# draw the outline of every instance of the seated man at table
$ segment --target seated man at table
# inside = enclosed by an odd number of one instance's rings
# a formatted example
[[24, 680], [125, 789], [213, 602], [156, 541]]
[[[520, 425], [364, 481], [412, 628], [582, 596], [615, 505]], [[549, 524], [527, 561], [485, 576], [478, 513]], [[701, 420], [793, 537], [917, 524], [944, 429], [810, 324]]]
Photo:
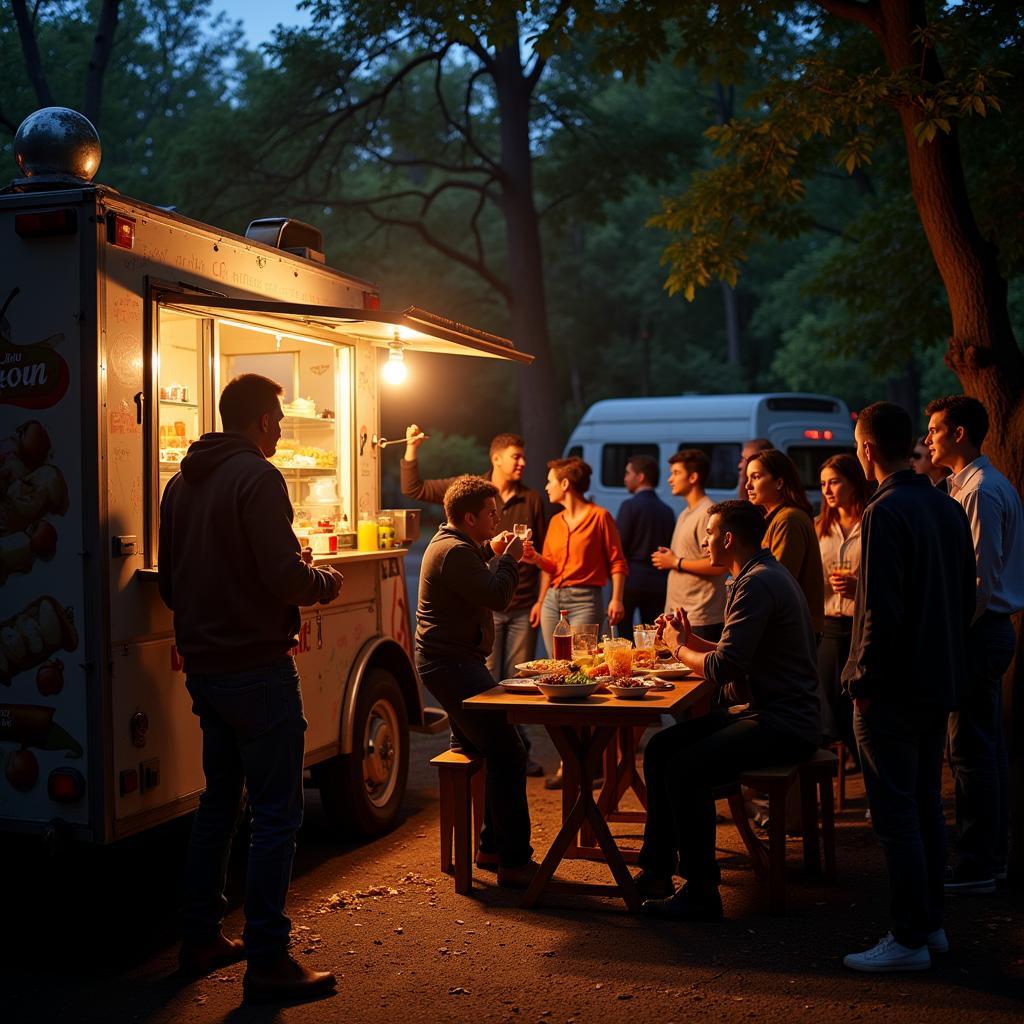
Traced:
[[[716, 646], [693, 634], [683, 608], [658, 620], [664, 641], [673, 649], [676, 658], [717, 686], [717, 705], [707, 714], [665, 729], [648, 742], [643, 763], [649, 805], [637, 885], [644, 897], [643, 913], [668, 919], [717, 920], [723, 917], [715, 852], [716, 818], [713, 788], [735, 781], [742, 771], [803, 760], [815, 752], [819, 741], [820, 715], [815, 637], [806, 600], [794, 577], [760, 544], [766, 527], [762, 512], [748, 501], [730, 500], [710, 507], [705, 542], [711, 565], [728, 567], [734, 582], [726, 603], [722, 636]], [[687, 883], [674, 893], [672, 877], [677, 870]]]
[[478, 476], [457, 477], [444, 492], [445, 520], [426, 548], [420, 571], [416, 639], [416, 665], [422, 681], [449, 715], [452, 731], [464, 750], [478, 752], [486, 758], [485, 822], [481, 832], [478, 865], [496, 865], [499, 886], [526, 887], [535, 872], [526, 789], [527, 754], [517, 730], [500, 713], [464, 710], [462, 701], [495, 686], [485, 664], [494, 640], [493, 612], [506, 610], [517, 590], [522, 541], [506, 530], [494, 536], [498, 521], [496, 486]]

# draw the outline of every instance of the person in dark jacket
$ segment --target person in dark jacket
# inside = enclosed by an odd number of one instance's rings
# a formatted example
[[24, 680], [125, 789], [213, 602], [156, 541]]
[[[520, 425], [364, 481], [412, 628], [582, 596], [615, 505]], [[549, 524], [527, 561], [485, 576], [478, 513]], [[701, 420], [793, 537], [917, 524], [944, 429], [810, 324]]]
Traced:
[[[643, 762], [649, 796], [644, 841], [638, 860], [643, 870], [637, 881], [646, 915], [676, 920], [716, 920], [721, 918], [720, 875], [715, 854], [715, 788], [733, 781], [745, 770], [807, 759], [816, 749], [820, 735], [816, 641], [805, 596], [793, 576], [761, 544], [766, 525], [761, 511], [750, 502], [733, 500], [711, 506], [706, 528], [710, 564], [729, 567], [735, 581], [726, 604], [722, 637], [715, 645], [694, 634], [684, 608], [657, 620], [664, 640], [676, 658], [717, 686], [721, 707], [657, 733], [648, 743]], [[672, 892], [678, 857], [678, 873], [688, 880], [677, 892]]]
[[[335, 986], [335, 975], [301, 966], [287, 954], [291, 924], [284, 911], [303, 804], [302, 783], [305, 728], [298, 677], [291, 651], [300, 627], [298, 606], [331, 602], [340, 592], [342, 577], [336, 570], [308, 565], [291, 528], [292, 510], [282, 473], [268, 461], [281, 435], [280, 385], [266, 377], [246, 373], [225, 386], [219, 405], [224, 433], [208, 433], [192, 444], [161, 498], [158, 567], [160, 594], [173, 613], [176, 645], [183, 660], [187, 688], [202, 730], [205, 789], [196, 812], [186, 861], [181, 970], [194, 976], [246, 956], [245, 993], [249, 1000], [295, 999], [318, 994]], [[246, 883], [244, 943], [224, 937], [221, 926], [227, 903], [224, 892], [228, 855], [246, 790], [253, 822]]]
[[975, 562], [970, 528], [962, 507], [908, 467], [914, 440], [910, 416], [899, 407], [882, 401], [862, 410], [855, 426], [857, 455], [866, 476], [880, 485], [868, 500], [861, 524], [861, 569], [854, 605], [850, 656], [843, 673], [843, 685], [854, 700], [854, 727], [874, 829], [882, 845], [890, 878], [892, 926], [890, 933], [871, 949], [845, 956], [844, 965], [858, 971], [875, 972], [928, 969], [932, 952], [946, 952], [949, 944], [942, 926], [946, 833], [941, 802], [941, 772], [948, 713], [961, 700], [966, 679], [965, 640], [975, 603]]
[[[524, 440], [511, 432], [495, 435], [490, 444], [491, 472], [486, 478], [497, 487], [498, 527], [503, 531], [513, 531], [517, 526], [529, 530], [537, 547], [542, 546], [549, 518], [550, 507], [541, 494], [524, 484], [522, 479], [526, 464]], [[487, 658], [487, 667], [496, 681], [516, 676], [515, 666], [534, 658], [537, 645], [537, 628], [530, 623], [530, 611], [539, 596], [540, 570], [525, 561], [519, 565], [519, 582], [511, 603], [503, 610], [494, 612], [494, 644]], [[418, 449], [426, 438], [419, 426], [412, 424], [406, 428], [406, 450], [400, 465], [402, 494], [414, 500], [441, 504], [447, 489], [456, 477], [422, 480], [419, 472]], [[518, 729], [528, 755], [527, 775], [542, 776], [545, 768], [530, 757], [531, 741], [526, 727], [519, 724]]]
[[623, 597], [625, 611], [623, 623], [628, 635], [638, 611], [640, 624], [650, 624], [665, 611], [667, 575], [651, 564], [651, 553], [670, 546], [675, 526], [675, 515], [671, 507], [657, 497], [656, 489], [659, 479], [659, 465], [653, 457], [645, 455], [630, 455], [624, 474], [624, 484], [632, 496], [621, 504], [616, 519], [623, 552], [629, 567]]
[[431, 539], [421, 563], [417, 612], [416, 665], [422, 682], [447, 711], [455, 737], [464, 750], [480, 752], [487, 760], [485, 819], [481, 835], [477, 866], [496, 866], [499, 886], [526, 887], [536, 870], [530, 840], [530, 821], [526, 790], [526, 751], [517, 730], [501, 715], [463, 708], [463, 701], [495, 686], [485, 663], [494, 641], [493, 612], [504, 610], [513, 599], [518, 584], [522, 539], [507, 531], [495, 536], [499, 515], [496, 504], [497, 487], [480, 477], [462, 476], [449, 485], [444, 497], [446, 521]]

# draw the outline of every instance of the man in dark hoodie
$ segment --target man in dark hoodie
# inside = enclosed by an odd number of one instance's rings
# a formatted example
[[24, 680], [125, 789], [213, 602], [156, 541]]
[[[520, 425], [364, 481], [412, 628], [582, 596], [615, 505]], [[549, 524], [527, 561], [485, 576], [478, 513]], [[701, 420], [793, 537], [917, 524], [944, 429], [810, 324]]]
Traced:
[[[335, 975], [301, 966], [287, 954], [291, 922], [284, 911], [303, 804], [302, 781], [305, 728], [298, 675], [291, 655], [300, 625], [298, 606], [331, 602], [340, 592], [342, 577], [334, 568], [314, 568], [305, 561], [292, 527], [292, 511], [283, 475], [269, 461], [281, 436], [280, 386], [268, 378], [248, 373], [229, 382], [218, 403], [225, 432], [207, 433], [192, 445], [162, 497], [159, 539], [159, 585], [162, 598], [173, 613], [176, 644], [185, 664], [186, 684], [203, 733], [203, 763], [206, 785], [194, 821], [185, 869], [181, 971], [199, 976], [220, 965], [248, 958], [244, 987], [247, 1000], [296, 999], [321, 993], [335, 986]], [[228, 854], [243, 804], [243, 789], [247, 791], [252, 823], [246, 888], [244, 941], [228, 939], [221, 930]]]
[[506, 610], [517, 590], [522, 541], [509, 531], [494, 535], [498, 524], [497, 487], [478, 476], [456, 477], [443, 496], [446, 520], [425, 550], [420, 573], [416, 639], [416, 665], [423, 683], [448, 713], [454, 735], [464, 749], [481, 753], [487, 758], [485, 816], [477, 865], [497, 865], [499, 886], [524, 887], [536, 870], [530, 842], [530, 822], [526, 791], [526, 751], [517, 730], [498, 714], [464, 709], [462, 701], [495, 686], [485, 664], [494, 640], [493, 612]]

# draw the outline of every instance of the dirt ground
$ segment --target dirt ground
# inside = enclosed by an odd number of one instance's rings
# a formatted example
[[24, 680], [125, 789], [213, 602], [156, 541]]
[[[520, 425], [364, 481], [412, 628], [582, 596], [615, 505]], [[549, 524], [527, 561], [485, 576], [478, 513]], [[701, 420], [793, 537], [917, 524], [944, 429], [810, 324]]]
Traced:
[[[959, 897], [948, 901], [946, 926], [953, 949], [925, 973], [882, 976], [860, 975], [842, 968], [842, 954], [869, 946], [887, 930], [887, 888], [881, 854], [865, 817], [859, 776], [852, 777], [852, 800], [838, 822], [839, 885], [830, 887], [802, 876], [798, 840], [790, 840], [790, 911], [785, 918], [768, 917], [732, 825], [719, 826], [727, 921], [720, 924], [676, 925], [635, 918], [611, 901], [551, 898], [530, 912], [517, 907], [517, 894], [496, 888], [492, 875], [478, 871], [472, 897], [456, 896], [451, 879], [438, 873], [438, 807], [428, 759], [445, 745], [446, 737], [414, 737], [409, 790], [398, 829], [375, 842], [354, 845], [333, 837], [311, 790], [290, 899], [294, 953], [309, 965], [332, 968], [340, 977], [337, 994], [314, 1003], [283, 1007], [241, 1006], [242, 964], [192, 984], [175, 977], [176, 935], [175, 898], [188, 831], [187, 819], [107, 850], [82, 849], [48, 860], [33, 842], [4, 843], [0, 1019], [5, 1024], [159, 1022], [187, 1024], [400, 1020], [407, 1013], [422, 1021], [571, 1022], [805, 1022], [1020, 1022], [1024, 1017], [1024, 915], [1002, 889], [995, 897]], [[556, 832], [561, 799], [529, 780], [535, 845], [541, 855]], [[238, 935], [242, 924], [239, 898], [244, 859], [236, 856], [232, 869], [232, 907], [225, 930]], [[563, 866], [560, 875], [604, 882], [609, 874], [603, 864], [575, 862]], [[534, 729], [537, 756], [551, 767], [556, 759], [545, 737]], [[617, 834], [626, 835], [637, 826], [618, 825]]]

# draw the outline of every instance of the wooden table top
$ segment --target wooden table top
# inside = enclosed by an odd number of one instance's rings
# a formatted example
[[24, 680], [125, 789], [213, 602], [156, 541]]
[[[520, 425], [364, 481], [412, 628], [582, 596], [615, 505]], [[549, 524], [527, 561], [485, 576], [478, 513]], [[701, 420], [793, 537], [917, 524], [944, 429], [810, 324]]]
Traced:
[[543, 724], [547, 722], [570, 725], [639, 725], [657, 721], [661, 715], [679, 715], [703, 699], [712, 690], [712, 685], [699, 676], [673, 682], [673, 690], [654, 691], [639, 699], [621, 699], [609, 693], [596, 693], [583, 700], [569, 701], [551, 701], [542, 694], [507, 693], [500, 685], [465, 700], [462, 705], [470, 709], [500, 711], [506, 713], [510, 720], [527, 724]]

